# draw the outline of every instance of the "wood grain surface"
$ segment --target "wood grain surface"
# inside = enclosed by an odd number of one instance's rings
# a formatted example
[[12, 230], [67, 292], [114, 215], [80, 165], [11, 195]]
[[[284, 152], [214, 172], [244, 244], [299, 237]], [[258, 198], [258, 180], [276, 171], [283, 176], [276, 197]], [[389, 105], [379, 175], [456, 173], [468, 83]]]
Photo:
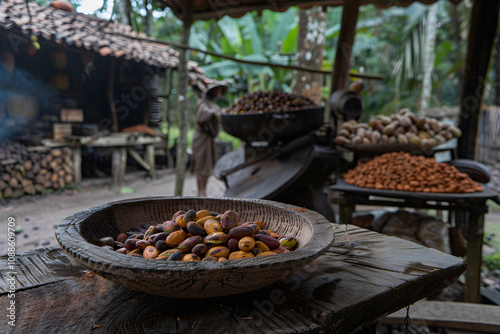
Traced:
[[[79, 267], [58, 248], [41, 249], [17, 255], [17, 275], [18, 289], [16, 293], [17, 309], [16, 327], [11, 329], [11, 333], [321, 333], [352, 333], [369, 325], [378, 319], [443, 289], [454, 281], [467, 268], [463, 260], [405, 240], [376, 233], [350, 225], [335, 225], [336, 241], [329, 251], [284, 280], [256, 291], [232, 296], [201, 299], [171, 299], [130, 290], [98, 276]], [[4, 275], [0, 283], [0, 299], [3, 306], [8, 302], [8, 284]], [[6, 273], [6, 256], [2, 256], [0, 269]]]

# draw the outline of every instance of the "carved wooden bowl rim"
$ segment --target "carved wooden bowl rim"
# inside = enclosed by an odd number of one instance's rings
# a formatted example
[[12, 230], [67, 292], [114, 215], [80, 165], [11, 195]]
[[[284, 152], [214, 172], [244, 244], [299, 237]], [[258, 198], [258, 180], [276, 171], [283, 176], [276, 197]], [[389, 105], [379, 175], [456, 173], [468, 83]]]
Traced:
[[[192, 272], [199, 274], [204, 271], [210, 271], [212, 275], [218, 270], [222, 275], [234, 270], [249, 270], [257, 276], [260, 270], [269, 270], [269, 266], [276, 270], [284, 270], [282, 279], [298, 270], [308, 263], [327, 251], [334, 242], [333, 224], [317, 212], [287, 204], [261, 199], [188, 197], [146, 197], [113, 202], [90, 208], [76, 213], [66, 218], [59, 224], [55, 234], [62, 249], [72, 258], [85, 267], [99, 275], [126, 286], [126, 277], [128, 272], [134, 276], [143, 274], [148, 275], [153, 273], [157, 276], [187, 275]], [[198, 262], [162, 261], [129, 256], [113, 251], [104, 249], [88, 241], [82, 234], [86, 222], [91, 221], [93, 216], [107, 210], [118, 210], [124, 206], [141, 203], [145, 205], [159, 205], [164, 201], [171, 201], [183, 203], [184, 207], [196, 204], [201, 206], [205, 203], [208, 210], [211, 203], [238, 205], [254, 205], [258, 207], [267, 207], [293, 216], [310, 229], [310, 238], [304, 243], [299, 243], [299, 247], [295, 251], [275, 255], [220, 262], [202, 261]], [[99, 235], [94, 238], [99, 238], [107, 235]], [[137, 289], [137, 286], [131, 288]]]

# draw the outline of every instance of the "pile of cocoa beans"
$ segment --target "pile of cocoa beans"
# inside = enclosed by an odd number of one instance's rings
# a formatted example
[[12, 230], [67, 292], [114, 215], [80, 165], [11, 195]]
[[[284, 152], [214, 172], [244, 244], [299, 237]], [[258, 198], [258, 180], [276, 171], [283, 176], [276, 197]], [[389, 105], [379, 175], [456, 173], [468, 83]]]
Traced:
[[416, 117], [409, 109], [405, 108], [396, 113], [389, 116], [379, 115], [369, 123], [359, 123], [354, 120], [348, 121], [341, 126], [334, 141], [337, 145], [380, 144], [411, 144], [418, 145], [426, 149], [429, 149], [435, 146], [443, 143], [453, 138], [457, 138], [461, 136], [461, 130], [453, 125], [440, 122], [435, 119], [427, 117]]
[[171, 219], [160, 224], [152, 223], [144, 223], [141, 227], [135, 226], [128, 232], [123, 232], [114, 237], [110, 236], [99, 239], [97, 245], [123, 254], [162, 261], [215, 261], [220, 262], [262, 256], [266, 256], [289, 252], [297, 248], [297, 240], [293, 237], [286, 237], [272, 230], [265, 229], [262, 221], [239, 223], [238, 213], [232, 210], [228, 210], [221, 214], [207, 210], [189, 210], [176, 212]]
[[255, 114], [268, 113], [285, 113], [290, 111], [317, 107], [317, 105], [310, 99], [298, 94], [291, 94], [283, 92], [271, 91], [267, 92], [260, 91], [252, 93], [247, 93], [228, 109], [227, 112], [232, 114], [251, 113]]
[[392, 190], [435, 193], [471, 193], [483, 191], [483, 187], [478, 183], [472, 180], [467, 174], [459, 172], [456, 168], [445, 163], [436, 163], [434, 158], [427, 158], [423, 156], [413, 156], [408, 153], [400, 152], [393, 152], [380, 155], [365, 163], [361, 162], [354, 168], [343, 174], [344, 180], [348, 183], [361, 187], [388, 190]]

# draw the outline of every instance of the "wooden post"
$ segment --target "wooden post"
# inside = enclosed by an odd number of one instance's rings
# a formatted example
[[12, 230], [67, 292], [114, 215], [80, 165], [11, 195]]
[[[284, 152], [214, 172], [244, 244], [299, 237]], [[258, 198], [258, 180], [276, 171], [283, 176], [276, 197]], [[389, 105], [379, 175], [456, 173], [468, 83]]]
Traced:
[[[184, 179], [186, 169], [187, 157], [186, 148], [187, 150], [187, 136], [189, 117], [189, 105], [187, 96], [188, 80], [188, 57], [189, 51], [185, 48], [181, 48], [178, 68], [179, 78], [178, 90], [179, 94], [178, 98], [180, 103], [181, 110], [180, 125], [180, 136], [177, 148], [176, 175], [176, 180], [174, 194], [176, 196], [182, 196]], [[192, 14], [193, 0], [187, 0], [183, 2], [183, 29], [181, 42], [184, 47], [189, 45], [190, 28], [192, 23]]]
[[81, 176], [81, 163], [82, 159], [81, 154], [81, 146], [79, 142], [77, 142], [72, 148], [72, 157], [73, 167], [74, 181], [76, 185], [80, 185], [82, 177]]
[[458, 158], [475, 159], [476, 140], [478, 123], [488, 66], [490, 61], [491, 55], [499, 18], [500, 0], [475, 0], [472, 10], [469, 35], [469, 39], [464, 78], [462, 85], [462, 94], [460, 104], [461, 107], [459, 119], [459, 127], [462, 131], [462, 135], [458, 140]]
[[127, 150], [126, 147], [114, 147], [112, 154], [112, 163], [113, 183], [113, 187], [117, 188], [121, 186], [124, 175], [125, 175], [126, 167]]
[[154, 144], [147, 144], [145, 150], [146, 148], [145, 155], [145, 160], [146, 162], [149, 166], [148, 172], [149, 176], [154, 177], [156, 172], [155, 169], [155, 151]]
[[354, 42], [355, 32], [359, 12], [360, 0], [351, 0], [349, 1], [344, 1], [341, 26], [332, 76], [332, 82], [330, 94], [333, 94], [336, 90], [348, 88], [349, 78], [349, 72], [351, 55]]
[[486, 205], [478, 205], [475, 210], [472, 210], [469, 215], [468, 233], [467, 242], [467, 249], [466, 256], [467, 260], [466, 283], [464, 289], [464, 302], [477, 303], [481, 303], [481, 295], [480, 293], [481, 277], [482, 250], [484, 233], [484, 213], [478, 211], [485, 210]]
[[118, 132], [118, 120], [115, 106], [114, 101], [114, 90], [115, 68], [115, 64], [114, 60], [110, 60], [109, 70], [108, 87], [107, 95], [112, 119], [113, 123], [113, 130], [114, 132]]

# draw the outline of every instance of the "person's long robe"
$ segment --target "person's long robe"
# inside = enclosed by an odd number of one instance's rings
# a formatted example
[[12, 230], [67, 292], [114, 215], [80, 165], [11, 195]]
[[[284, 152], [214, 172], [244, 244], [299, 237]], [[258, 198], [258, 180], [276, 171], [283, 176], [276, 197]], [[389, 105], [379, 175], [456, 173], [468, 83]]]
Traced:
[[195, 174], [204, 177], [209, 177], [211, 174], [216, 161], [216, 154], [215, 137], [217, 136], [219, 129], [219, 122], [216, 116], [221, 110], [214, 101], [204, 97], [199, 100], [196, 108], [195, 129], [192, 146], [193, 146], [194, 168]]

